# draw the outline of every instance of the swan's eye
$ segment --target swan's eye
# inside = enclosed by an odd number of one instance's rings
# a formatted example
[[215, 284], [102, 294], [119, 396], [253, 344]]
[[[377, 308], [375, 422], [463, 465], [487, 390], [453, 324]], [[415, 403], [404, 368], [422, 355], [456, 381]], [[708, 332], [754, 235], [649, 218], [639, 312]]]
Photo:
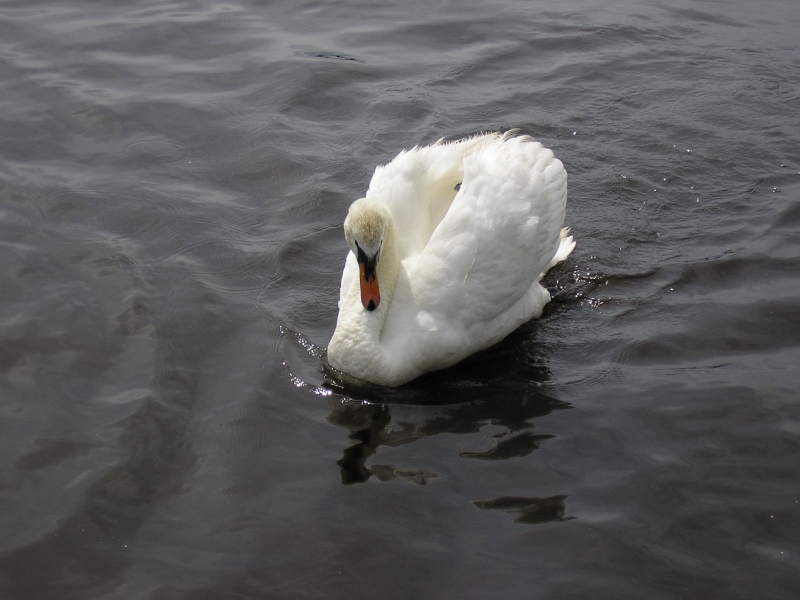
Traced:
[[454, 188], [455, 191], [460, 191], [462, 184], [461, 182], [460, 182], [456, 184]]

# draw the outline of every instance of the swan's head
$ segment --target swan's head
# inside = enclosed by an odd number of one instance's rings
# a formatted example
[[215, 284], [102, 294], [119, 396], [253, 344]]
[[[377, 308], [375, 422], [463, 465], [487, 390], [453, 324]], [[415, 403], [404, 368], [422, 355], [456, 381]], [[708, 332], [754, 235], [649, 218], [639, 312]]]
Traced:
[[380, 303], [380, 295], [377, 266], [382, 251], [385, 238], [391, 222], [391, 215], [387, 207], [383, 203], [370, 199], [364, 198], [353, 202], [344, 223], [345, 238], [350, 248], [356, 257], [359, 265], [360, 277], [361, 300], [364, 307], [369, 311], [375, 310]]

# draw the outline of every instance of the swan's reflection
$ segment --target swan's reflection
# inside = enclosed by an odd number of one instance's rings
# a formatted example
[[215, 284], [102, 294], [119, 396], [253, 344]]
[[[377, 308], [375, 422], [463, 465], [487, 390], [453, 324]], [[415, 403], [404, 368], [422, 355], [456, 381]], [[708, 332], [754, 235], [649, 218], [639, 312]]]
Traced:
[[536, 524], [551, 521], [562, 521], [574, 519], [565, 515], [564, 495], [559, 495], [542, 498], [531, 498], [506, 496], [484, 501], [477, 501], [472, 503], [479, 508], [490, 510], [498, 510], [506, 512], [519, 513], [518, 517], [513, 520], [519, 523]]
[[348, 438], [351, 442], [337, 463], [341, 471], [342, 484], [363, 483], [373, 476], [381, 480], [401, 479], [424, 484], [437, 477], [435, 473], [405, 469], [399, 470], [384, 465], [366, 466], [367, 459], [377, 452], [379, 446], [395, 447], [413, 442], [423, 437], [444, 433], [477, 433], [482, 427], [492, 424], [506, 429], [491, 436], [492, 448], [485, 451], [459, 453], [462, 458], [486, 460], [503, 460], [528, 455], [553, 436], [549, 434], [536, 434], [527, 430], [532, 426], [531, 419], [549, 414], [553, 410], [568, 408], [568, 404], [540, 394], [518, 398], [506, 397], [503, 401], [482, 400], [454, 406], [412, 406], [373, 404], [361, 401], [345, 400], [339, 402], [328, 416], [329, 422], [349, 430]]
[[[458, 453], [461, 458], [487, 461], [512, 459], [528, 455], [555, 436], [532, 431], [533, 421], [554, 411], [570, 408], [569, 404], [555, 398], [555, 386], [550, 384], [551, 376], [544, 360], [512, 343], [483, 353], [453, 369], [428, 376], [399, 389], [371, 388], [348, 389], [329, 387], [333, 395], [329, 422], [347, 429], [350, 443], [337, 463], [343, 484], [361, 483], [373, 478], [383, 481], [401, 480], [426, 485], [439, 476], [434, 472], [382, 464], [366, 464], [381, 446], [396, 447], [442, 433], [475, 434], [488, 425], [501, 430], [491, 436], [492, 447], [485, 450]], [[518, 513], [517, 522], [526, 523], [565, 520], [564, 496], [536, 498], [502, 496], [473, 502], [478, 508]]]

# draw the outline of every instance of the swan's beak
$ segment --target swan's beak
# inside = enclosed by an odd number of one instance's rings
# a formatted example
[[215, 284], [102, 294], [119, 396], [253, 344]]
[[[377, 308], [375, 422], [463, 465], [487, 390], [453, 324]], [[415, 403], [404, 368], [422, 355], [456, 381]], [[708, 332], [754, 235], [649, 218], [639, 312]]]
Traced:
[[361, 300], [363, 305], [368, 311], [372, 311], [376, 309], [380, 302], [380, 297], [379, 286], [375, 261], [369, 261], [365, 262], [359, 261]]

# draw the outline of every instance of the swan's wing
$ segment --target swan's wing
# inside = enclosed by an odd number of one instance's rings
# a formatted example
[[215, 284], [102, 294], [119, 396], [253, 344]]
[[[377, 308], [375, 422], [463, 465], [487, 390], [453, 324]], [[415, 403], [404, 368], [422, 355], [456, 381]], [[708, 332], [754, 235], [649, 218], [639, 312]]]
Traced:
[[472, 326], [490, 321], [514, 305], [545, 272], [559, 248], [567, 194], [567, 176], [562, 164], [550, 151], [528, 137], [503, 136], [474, 148], [464, 156], [464, 177], [460, 190], [424, 250], [407, 264], [412, 289], [418, 311], [417, 319], [420, 326], [428, 331], [452, 328], [468, 331]]
[[398, 234], [398, 248], [401, 258], [419, 252], [424, 248], [433, 232], [448, 211], [457, 191], [456, 187], [464, 178], [464, 155], [472, 148], [499, 138], [499, 134], [487, 134], [452, 142], [438, 142], [430, 146], [418, 147], [402, 152], [386, 165], [377, 167], [369, 185], [366, 197], [374, 197], [386, 204], [392, 214]]

